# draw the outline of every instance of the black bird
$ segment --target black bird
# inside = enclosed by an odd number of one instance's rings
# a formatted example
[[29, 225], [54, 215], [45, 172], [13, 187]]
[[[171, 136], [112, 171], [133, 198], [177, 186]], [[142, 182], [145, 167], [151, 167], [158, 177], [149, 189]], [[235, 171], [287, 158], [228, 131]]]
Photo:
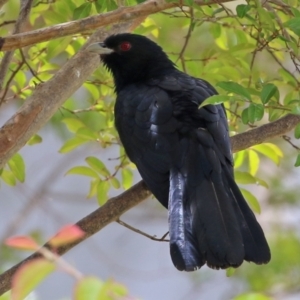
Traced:
[[123, 145], [130, 160], [135, 163], [143, 179], [153, 194], [169, 211], [170, 254], [175, 267], [180, 270], [192, 271], [206, 264], [213, 269], [238, 267], [244, 260], [258, 264], [267, 263], [270, 259], [270, 251], [263, 232], [255, 217], [234, 181], [232, 156], [226, 114], [223, 105], [208, 105], [199, 109], [199, 105], [207, 98], [218, 93], [206, 80], [192, 77], [178, 70], [174, 64], [157, 44], [143, 36], [125, 33], [109, 36], [104, 42], [90, 45], [89, 51], [99, 53], [104, 64], [113, 74], [117, 96], [115, 108], [115, 124]]

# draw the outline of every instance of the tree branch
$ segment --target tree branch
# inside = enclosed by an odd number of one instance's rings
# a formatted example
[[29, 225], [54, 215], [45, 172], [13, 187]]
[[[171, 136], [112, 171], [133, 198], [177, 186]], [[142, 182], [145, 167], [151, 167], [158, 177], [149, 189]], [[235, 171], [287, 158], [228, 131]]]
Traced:
[[[96, 233], [112, 222], [117, 220], [124, 213], [141, 202], [148, 198], [151, 194], [144, 182], [141, 181], [123, 193], [116, 197], [109, 199], [104, 205], [93, 212], [76, 223], [86, 234], [83, 238], [73, 243], [54, 249], [58, 255], [63, 255], [77, 245], [85, 240], [92, 235]], [[283, 135], [294, 128], [298, 124], [300, 123], [300, 116], [292, 115], [288, 115], [276, 121], [237, 135], [231, 138], [233, 152], [235, 152], [246, 149], [248, 147], [261, 143], [273, 138]], [[9, 290], [11, 286], [11, 280], [16, 271], [25, 263], [41, 256], [39, 253], [35, 253], [30, 256], [2, 274], [0, 276], [0, 295]], [[48, 241], [44, 246], [51, 250], [51, 248]]]
[[[0, 36], [0, 50], [5, 51], [16, 49], [42, 42], [51, 40], [51, 39], [64, 37], [70, 35], [87, 32], [104, 26], [132, 20], [140, 17], [144, 17], [167, 9], [177, 7], [179, 2], [167, 3], [162, 0], [149, 0], [138, 5], [127, 7], [122, 7], [110, 12], [89, 17], [79, 20], [67, 22], [21, 34], [17, 34], [2, 38]], [[229, 2], [234, 0], [208, 0], [210, 1], [202, 0], [197, 0], [196, 3], [201, 6], [212, 4]]]
[[[64, 254], [72, 248], [86, 239], [103, 228], [110, 223], [118, 219], [119, 215], [124, 213], [131, 208], [135, 206], [140, 202], [150, 196], [150, 193], [143, 182], [138, 183], [120, 195], [107, 201], [101, 208], [99, 208], [75, 224], [81, 227], [81, 229], [85, 231], [86, 235], [81, 239], [75, 242], [56, 249], [56, 253], [60, 255]], [[42, 256], [37, 252], [5, 272], [0, 276], [0, 296], [11, 288], [11, 280], [15, 272], [25, 263], [31, 260]], [[49, 249], [51, 249], [48, 243], [43, 246]]]
[[254, 145], [262, 143], [277, 137], [282, 136], [296, 127], [296, 125], [300, 123], [300, 115], [289, 114], [271, 123], [266, 124], [256, 128], [243, 133], [238, 134], [232, 137], [231, 138], [232, 149], [234, 153], [248, 148]]
[[[25, 145], [32, 135], [36, 133], [53, 115], [63, 103], [67, 99], [80, 87], [95, 70], [99, 66], [100, 62], [99, 56], [85, 51], [86, 46], [91, 43], [104, 39], [108, 34], [124, 31], [127, 31], [136, 24], [136, 19], [125, 26], [124, 23], [115, 26], [111, 32], [96, 32], [89, 40], [87, 44], [59, 70], [49, 81], [38, 85], [33, 93], [20, 108], [4, 125], [0, 130], [0, 170], [9, 159]], [[52, 93], [54, 89], [56, 92]]]

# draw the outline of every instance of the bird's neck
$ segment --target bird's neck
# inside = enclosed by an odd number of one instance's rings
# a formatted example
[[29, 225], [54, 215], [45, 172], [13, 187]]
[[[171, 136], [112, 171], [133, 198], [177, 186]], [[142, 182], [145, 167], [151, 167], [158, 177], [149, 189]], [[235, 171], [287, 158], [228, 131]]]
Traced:
[[120, 68], [116, 67], [111, 69], [114, 78], [115, 86], [115, 90], [117, 94], [124, 88], [128, 85], [147, 81], [153, 79], [160, 78], [165, 75], [176, 69], [172, 61], [168, 60], [161, 61], [157, 60], [155, 62], [147, 61], [142, 67], [132, 66], [127, 66], [124, 68]]

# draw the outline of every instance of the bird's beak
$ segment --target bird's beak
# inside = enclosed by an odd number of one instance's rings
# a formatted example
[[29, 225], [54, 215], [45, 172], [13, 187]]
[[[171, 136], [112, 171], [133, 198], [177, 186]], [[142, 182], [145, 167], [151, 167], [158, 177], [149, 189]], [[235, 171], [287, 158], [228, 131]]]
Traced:
[[94, 43], [90, 45], [87, 48], [88, 51], [91, 52], [101, 54], [109, 54], [113, 52], [113, 49], [110, 49], [106, 47], [104, 43]]

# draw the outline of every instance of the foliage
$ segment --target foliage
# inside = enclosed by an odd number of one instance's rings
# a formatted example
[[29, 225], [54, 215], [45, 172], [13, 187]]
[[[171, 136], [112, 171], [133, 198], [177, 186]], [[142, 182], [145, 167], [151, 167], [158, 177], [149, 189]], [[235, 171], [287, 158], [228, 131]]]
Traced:
[[[88, 276], [84, 277], [74, 268], [45, 247], [41, 247], [32, 238], [24, 236], [17, 237], [12, 237], [5, 242], [9, 246], [24, 250], [34, 250], [39, 252], [44, 257], [37, 258], [22, 265], [15, 274], [13, 278], [12, 285], [11, 298], [14, 300], [22, 300], [42, 281], [51, 273], [55, 271], [55, 269], [60, 269], [74, 277], [77, 281], [74, 290], [74, 299], [79, 300], [112, 300], [118, 297], [125, 296], [127, 292], [126, 288], [123, 286], [110, 280], [106, 282], [103, 282], [97, 278]], [[78, 227], [74, 225], [68, 225], [63, 228], [48, 242], [54, 248], [76, 241], [84, 236], [84, 232]]]
[[[245, 4], [218, 4], [198, 6], [197, 1], [184, 0], [185, 6], [147, 17], [134, 32], [150, 36], [164, 48], [180, 69], [196, 77], [204, 78], [215, 86], [220, 94], [207, 99], [201, 106], [223, 103], [228, 115], [230, 130], [233, 134], [247, 130], [267, 122], [272, 122], [289, 113], [300, 114], [299, 78], [300, 4], [298, 0], [269, 1], [248, 0]], [[85, 157], [83, 163], [65, 171], [67, 175], [89, 176], [90, 180], [90, 188], [86, 192], [88, 198], [96, 198], [100, 206], [105, 203], [112, 189], [129, 188], [133, 182], [134, 165], [128, 160], [121, 145], [114, 127], [114, 94], [112, 76], [103, 68], [99, 68], [89, 80], [81, 88], [81, 96], [73, 95], [54, 116], [51, 121], [52, 127], [61, 138], [61, 148], [57, 149], [63, 156], [85, 145], [98, 147], [98, 155]], [[86, 42], [91, 33], [85, 33], [62, 38], [57, 38], [16, 51], [10, 65], [0, 99], [0, 105], [6, 102], [14, 102], [16, 106], [22, 105], [38, 86], [52, 77]], [[257, 276], [256, 266], [235, 272], [246, 278], [251, 290], [258, 293], [236, 296], [235, 300], [260, 299], [272, 299], [260, 293], [271, 293], [274, 286], [281, 282], [286, 282], [284, 276], [297, 273], [299, 262], [296, 258], [295, 249], [299, 250], [299, 237], [292, 234], [280, 233], [273, 238], [273, 259], [270, 265], [263, 267], [261, 276]], [[134, 0], [116, 1], [91, 0], [43, 1], [35, 0], [30, 15], [28, 27], [32, 30], [85, 18], [96, 14], [110, 12], [116, 10], [120, 4], [127, 6], [136, 5], [145, 1]], [[284, 156], [279, 142], [274, 141], [251, 147], [234, 155], [236, 181], [242, 185], [242, 191], [249, 204], [256, 213], [261, 213], [261, 207], [253, 188], [258, 185], [268, 189], [268, 180], [264, 180], [262, 175], [264, 166], [270, 162], [278, 165]], [[20, 154], [15, 154], [0, 173], [2, 181], [11, 186], [24, 182], [26, 176], [25, 163]], [[89, 299], [100, 299], [99, 295], [109, 289], [115, 290], [117, 294], [124, 295], [123, 288], [108, 282], [104, 283], [92, 277], [87, 277], [81, 281], [76, 288], [76, 295], [83, 293], [87, 288], [90, 292]], [[3, 22], [17, 19], [19, 1], [8, 1], [1, 17]], [[114, 169], [106, 167], [108, 162], [101, 158], [103, 150], [119, 148], [119, 157], [115, 161]], [[296, 166], [300, 165], [300, 150], [290, 138], [289, 142], [295, 149], [293, 156]], [[292, 291], [296, 289], [300, 279], [295, 277], [289, 284], [284, 285], [283, 290]], [[14, 24], [3, 24], [0, 28], [1, 36], [9, 35]], [[42, 142], [42, 137], [36, 134], [27, 144], [33, 146]], [[295, 128], [294, 135], [295, 139], [300, 139], [300, 124]], [[48, 262], [43, 261], [45, 269], [45, 275], [52, 270]], [[289, 262], [284, 261], [282, 257], [290, 258]], [[282, 243], [289, 247], [281, 248]]]

